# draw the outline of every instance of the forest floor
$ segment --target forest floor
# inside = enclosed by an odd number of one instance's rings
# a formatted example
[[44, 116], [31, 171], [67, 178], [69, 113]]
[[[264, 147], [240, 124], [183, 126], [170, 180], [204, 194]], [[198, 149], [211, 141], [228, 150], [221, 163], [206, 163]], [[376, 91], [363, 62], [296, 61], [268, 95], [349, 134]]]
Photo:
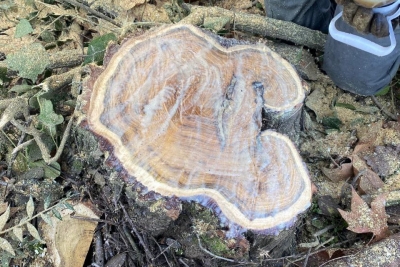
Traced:
[[[73, 0], [0, 0], [0, 260], [0, 266], [348, 266], [355, 264], [367, 266], [400, 266], [400, 119], [400, 78], [396, 76], [383, 92], [373, 97], [358, 96], [338, 89], [321, 70], [324, 36], [319, 32], [317, 40], [294, 44], [288, 33], [297, 29], [285, 24], [267, 37], [258, 31], [269, 27], [259, 22], [265, 19], [264, 1], [224, 0], [181, 1], [177, 0], [106, 0], [77, 2]], [[178, 22], [183, 19], [226, 38], [267, 45], [291, 63], [307, 84], [300, 140], [297, 145], [316, 189], [310, 209], [301, 216], [293, 227], [276, 236], [266, 236], [249, 231], [237, 238], [227, 238], [216, 214], [197, 203], [181, 201], [175, 198], [159, 198], [137, 186], [129, 186], [123, 180], [130, 179], [106, 160], [109, 154], [101, 149], [98, 141], [77, 118], [79, 99], [90, 64], [101, 65], [108, 42], [119, 43], [150, 28]], [[237, 22], [232, 21], [231, 16], [237, 16]]]

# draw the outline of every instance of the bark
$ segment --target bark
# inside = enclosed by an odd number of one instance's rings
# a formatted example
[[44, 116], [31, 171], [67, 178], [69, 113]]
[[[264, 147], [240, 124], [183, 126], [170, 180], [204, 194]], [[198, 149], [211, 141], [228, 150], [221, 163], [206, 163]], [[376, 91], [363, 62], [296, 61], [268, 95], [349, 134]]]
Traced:
[[267, 37], [275, 38], [292, 42], [295, 44], [302, 45], [322, 51], [323, 51], [327, 36], [321, 32], [309, 29], [291, 22], [283, 21], [261, 16], [235, 12], [217, 7], [211, 7], [195, 6], [188, 4], [184, 4], [181, 6], [192, 13], [180, 21], [181, 24], [191, 24], [199, 26], [202, 25], [205, 17], [230, 17], [230, 23], [234, 25], [235, 29], [242, 31], [260, 35], [264, 37], [269, 36]]

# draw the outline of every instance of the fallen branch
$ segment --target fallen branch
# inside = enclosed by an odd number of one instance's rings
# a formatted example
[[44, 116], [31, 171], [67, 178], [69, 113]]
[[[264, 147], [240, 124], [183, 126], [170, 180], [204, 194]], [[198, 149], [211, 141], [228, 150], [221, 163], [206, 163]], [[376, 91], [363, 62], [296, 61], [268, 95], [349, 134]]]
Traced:
[[89, 13], [107, 21], [118, 27], [121, 27], [121, 25], [113, 20], [112, 18], [108, 17], [101, 13], [81, 3], [77, 2], [73, 0], [59, 0], [58, 2], [71, 4], [72, 5], [76, 7], [78, 7], [84, 10]]
[[67, 140], [69, 136], [72, 125], [73, 119], [73, 117], [71, 117], [64, 132], [63, 136], [58, 149], [55, 155], [52, 158], [50, 152], [43, 141], [41, 137], [41, 132], [32, 126], [28, 127], [23, 126], [23, 125], [16, 120], [11, 118], [10, 122], [17, 128], [22, 132], [25, 133], [29, 134], [33, 136], [42, 154], [43, 160], [49, 165], [57, 161], [61, 155]]
[[284, 40], [292, 42], [296, 44], [323, 51], [326, 40], [326, 35], [319, 31], [309, 29], [291, 22], [283, 21], [257, 15], [253, 15], [239, 12], [235, 12], [217, 7], [196, 6], [185, 3], [181, 6], [192, 14], [190, 14], [179, 22], [183, 24], [191, 24], [199, 26], [202, 25], [205, 17], [228, 17], [235, 28], [241, 31], [247, 32]]
[[376, 97], [377, 96], [371, 96], [372, 101], [373, 101], [378, 108], [380, 108], [381, 111], [387, 116], [391, 119], [395, 121], [399, 120], [398, 119], [398, 117], [394, 114], [393, 114], [386, 109], [378, 100]]

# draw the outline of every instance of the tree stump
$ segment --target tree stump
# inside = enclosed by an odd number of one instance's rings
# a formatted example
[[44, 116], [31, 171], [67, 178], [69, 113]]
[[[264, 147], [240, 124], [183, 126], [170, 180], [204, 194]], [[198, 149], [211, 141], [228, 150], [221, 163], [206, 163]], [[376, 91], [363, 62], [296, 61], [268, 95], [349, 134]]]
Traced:
[[249, 229], [258, 232], [275, 233], [291, 224], [299, 213], [303, 212], [311, 203], [311, 184], [305, 167], [295, 147], [289, 138], [275, 130], [283, 130], [293, 135], [298, 124], [298, 117], [304, 98], [304, 92], [298, 75], [289, 63], [263, 45], [250, 45], [218, 37], [188, 25], [175, 25], [157, 29], [126, 41], [116, 52], [108, 53], [105, 68], [93, 72], [85, 92], [87, 103], [85, 107], [89, 129], [109, 143], [115, 156], [127, 172], [147, 188], [164, 196], [176, 196], [185, 200], [194, 200], [214, 209], [231, 228], [239, 227], [239, 232]]

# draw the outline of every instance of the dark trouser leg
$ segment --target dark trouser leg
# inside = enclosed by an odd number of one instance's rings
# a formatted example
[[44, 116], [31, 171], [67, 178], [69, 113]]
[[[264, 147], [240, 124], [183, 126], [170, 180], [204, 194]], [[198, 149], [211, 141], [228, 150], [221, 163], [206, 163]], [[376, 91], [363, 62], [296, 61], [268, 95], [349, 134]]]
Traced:
[[336, 4], [330, 0], [264, 0], [265, 2], [267, 17], [273, 18], [281, 20], [290, 21], [300, 25], [327, 33], [330, 20], [332, 19], [334, 11]]

